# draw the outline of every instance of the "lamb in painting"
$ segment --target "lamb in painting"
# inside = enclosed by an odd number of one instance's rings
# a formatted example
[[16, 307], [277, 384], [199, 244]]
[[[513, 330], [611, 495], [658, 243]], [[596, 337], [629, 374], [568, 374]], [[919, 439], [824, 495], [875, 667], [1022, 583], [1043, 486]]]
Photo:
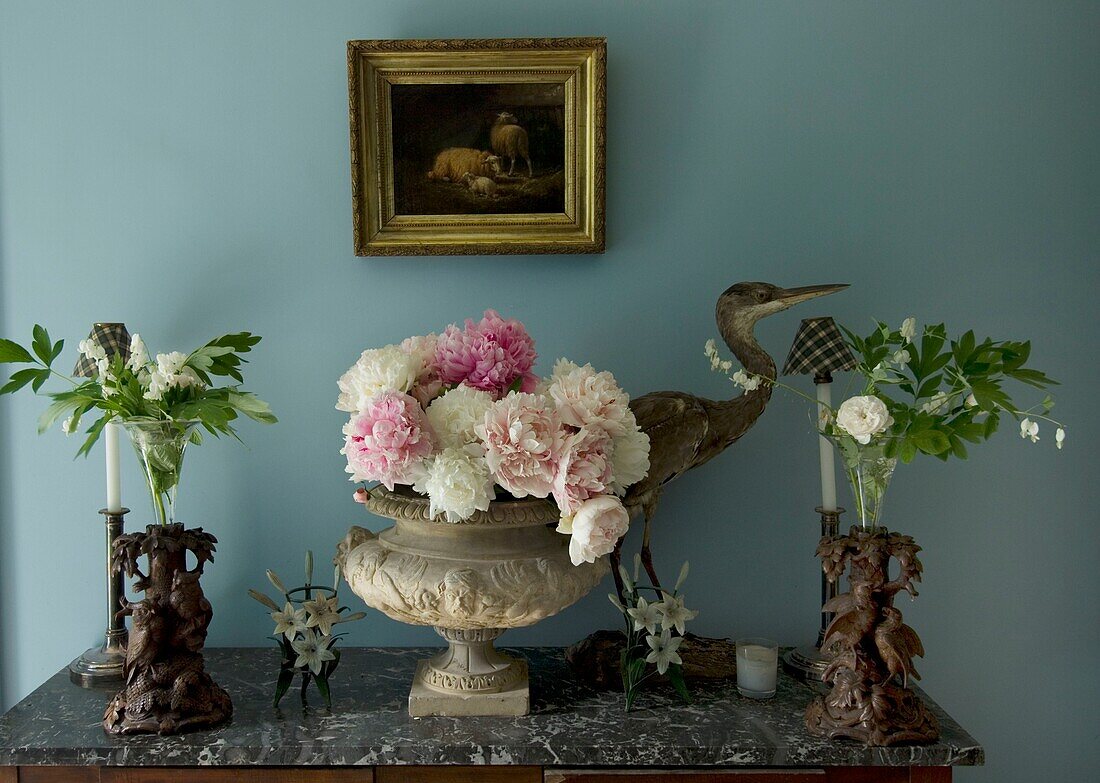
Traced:
[[524, 158], [528, 167], [528, 178], [533, 176], [532, 164], [529, 155], [528, 134], [518, 123], [518, 119], [512, 114], [508, 112], [500, 112], [497, 117], [491, 129], [490, 135], [491, 143], [494, 153], [502, 158], [509, 158], [510, 164], [507, 174], [512, 176], [517, 158]]
[[476, 176], [468, 172], [464, 176], [462, 181], [468, 186], [471, 192], [478, 196], [491, 197], [495, 197], [497, 189], [497, 184], [493, 179], [483, 176]]
[[476, 177], [492, 178], [501, 174], [502, 168], [500, 158], [489, 151], [482, 151], [470, 148], [448, 148], [437, 154], [432, 169], [426, 176], [430, 180], [461, 182], [466, 174], [471, 174]]

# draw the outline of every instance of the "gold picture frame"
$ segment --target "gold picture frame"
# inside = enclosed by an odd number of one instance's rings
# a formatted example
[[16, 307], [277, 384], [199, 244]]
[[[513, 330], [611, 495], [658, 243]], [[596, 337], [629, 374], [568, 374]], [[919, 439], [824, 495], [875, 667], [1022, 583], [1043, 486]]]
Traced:
[[347, 42], [354, 243], [357, 256], [585, 253], [604, 252], [605, 170], [606, 38], [565, 38], [413, 40], [357, 40]]

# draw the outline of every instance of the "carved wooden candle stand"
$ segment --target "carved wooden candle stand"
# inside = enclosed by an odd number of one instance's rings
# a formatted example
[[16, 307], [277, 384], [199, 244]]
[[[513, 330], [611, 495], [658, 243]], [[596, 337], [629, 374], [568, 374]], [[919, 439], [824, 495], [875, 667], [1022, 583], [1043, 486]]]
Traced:
[[[807, 708], [805, 721], [810, 733], [831, 738], [848, 737], [872, 746], [932, 742], [939, 737], [938, 721], [913, 690], [907, 687], [908, 677], [920, 679], [912, 663], [913, 657], [925, 655], [918, 635], [902, 621], [901, 612], [893, 606], [894, 598], [902, 589], [916, 597], [915, 583], [921, 580], [922, 565], [916, 554], [921, 550], [910, 536], [853, 526], [848, 535], [822, 539], [817, 550], [829, 582], [836, 582], [850, 564], [849, 591], [826, 602], [822, 611], [837, 613], [826, 632], [821, 651], [831, 657], [823, 679], [832, 688], [826, 695], [817, 697]], [[896, 580], [887, 578], [890, 559], [897, 559], [900, 572]]]
[[[112, 568], [137, 578], [133, 589], [145, 593], [142, 601], [126, 602], [122, 612], [133, 617], [124, 667], [125, 685], [107, 707], [102, 724], [106, 732], [119, 735], [145, 733], [173, 734], [194, 729], [212, 727], [228, 719], [233, 711], [229, 695], [205, 672], [202, 650], [213, 612], [199, 584], [205, 562], [212, 560], [217, 538], [199, 528], [185, 530], [181, 524], [147, 526], [146, 532], [120, 536], [115, 540]], [[186, 552], [194, 553], [196, 564], [194, 571], [186, 568]], [[138, 558], [148, 557], [149, 575], [140, 572]]]

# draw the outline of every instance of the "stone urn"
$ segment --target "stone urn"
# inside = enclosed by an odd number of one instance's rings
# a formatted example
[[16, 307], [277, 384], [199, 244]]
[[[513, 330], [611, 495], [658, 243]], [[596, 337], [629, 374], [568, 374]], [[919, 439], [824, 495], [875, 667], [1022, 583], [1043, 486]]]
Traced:
[[401, 485], [390, 492], [381, 487], [372, 490], [364, 503], [370, 512], [395, 521], [395, 525], [377, 534], [354, 525], [338, 549], [337, 561], [350, 588], [368, 604], [401, 623], [433, 626], [449, 646], [431, 659], [419, 661], [409, 698], [409, 715], [523, 715], [530, 712], [527, 663], [497, 651], [492, 644], [506, 629], [531, 625], [573, 604], [599, 583], [608, 570], [606, 558], [574, 567], [568, 555], [568, 537], [554, 532], [560, 513], [551, 501], [534, 498], [495, 500], [488, 510], [456, 524], [430, 515], [428, 499]]

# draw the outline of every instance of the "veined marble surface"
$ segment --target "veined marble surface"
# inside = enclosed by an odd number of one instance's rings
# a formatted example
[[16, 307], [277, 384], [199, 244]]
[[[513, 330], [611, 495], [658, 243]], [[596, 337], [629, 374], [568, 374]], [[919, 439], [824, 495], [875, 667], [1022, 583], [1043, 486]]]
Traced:
[[827, 741], [810, 736], [803, 727], [803, 712], [813, 689], [781, 673], [776, 697], [763, 703], [739, 697], [732, 682], [693, 684], [694, 703], [682, 704], [668, 688], [642, 694], [631, 713], [624, 714], [622, 694], [596, 692], [575, 680], [559, 647], [510, 649], [530, 662], [532, 713], [520, 718], [409, 718], [406, 700], [417, 660], [435, 652], [427, 648], [347, 648], [333, 680], [333, 709], [324, 708], [312, 685], [304, 708], [294, 687], [276, 710], [271, 703], [279, 662], [276, 648], [208, 648], [206, 666], [235, 702], [233, 721], [219, 729], [176, 736], [108, 737], [99, 724], [111, 691], [82, 689], [71, 684], [64, 669], [0, 718], [0, 765], [377, 765], [400, 764], [524, 764], [550, 766], [699, 766], [972, 765], [984, 763], [982, 746], [929, 699], [929, 704], [941, 724], [942, 738], [933, 745], [870, 749], [849, 741]]

